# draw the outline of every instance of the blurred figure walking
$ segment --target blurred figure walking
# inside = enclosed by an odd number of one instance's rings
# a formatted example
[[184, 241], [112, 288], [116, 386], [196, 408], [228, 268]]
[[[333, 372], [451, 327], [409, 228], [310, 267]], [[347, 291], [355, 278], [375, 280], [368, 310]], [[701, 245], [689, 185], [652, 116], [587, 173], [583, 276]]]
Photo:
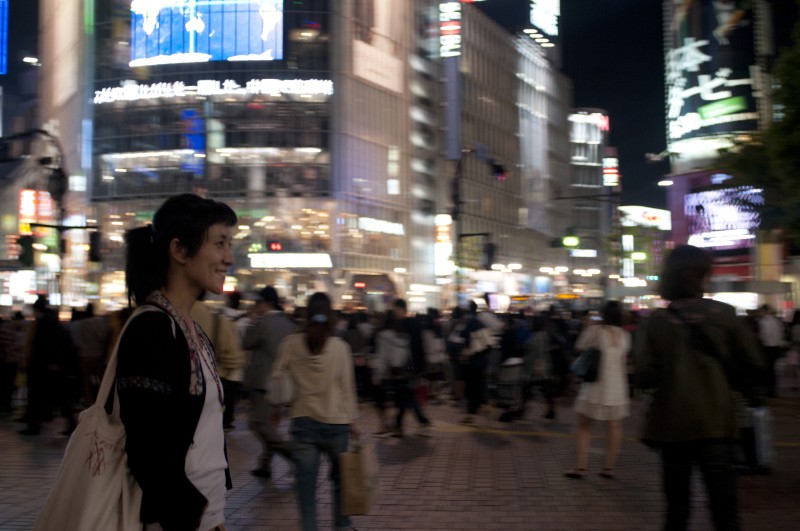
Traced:
[[250, 361], [246, 373], [246, 384], [253, 406], [250, 412], [249, 427], [262, 444], [262, 450], [259, 467], [251, 471], [253, 475], [263, 478], [272, 478], [272, 457], [278, 453], [291, 462], [291, 446], [278, 431], [280, 420], [281, 408], [273, 406], [268, 401], [266, 387], [279, 353], [279, 348], [283, 340], [295, 331], [295, 324], [283, 313], [277, 291], [273, 286], [267, 286], [260, 293], [253, 312], [251, 325], [247, 329], [242, 343], [244, 348], [251, 351]]
[[295, 383], [297, 395], [291, 406], [293, 454], [296, 470], [296, 493], [303, 531], [314, 531], [318, 530], [316, 509], [317, 503], [317, 484], [321, 454], [329, 458], [333, 517], [336, 529], [347, 529], [352, 523], [341, 511], [339, 454], [347, 451], [349, 437], [360, 438], [360, 432], [356, 423], [358, 413], [352, 356], [348, 344], [333, 334], [333, 315], [330, 300], [325, 293], [314, 293], [309, 300], [307, 310], [307, 323], [302, 332], [290, 335], [281, 344], [279, 358], [273, 369], [273, 375], [288, 371]]

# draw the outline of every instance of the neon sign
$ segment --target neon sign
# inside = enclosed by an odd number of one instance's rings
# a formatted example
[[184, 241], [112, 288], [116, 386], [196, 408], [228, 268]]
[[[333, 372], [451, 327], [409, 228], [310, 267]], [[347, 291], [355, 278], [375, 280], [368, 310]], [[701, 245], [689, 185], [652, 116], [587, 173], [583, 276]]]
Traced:
[[461, 53], [461, 7], [460, 2], [444, 2], [439, 5], [440, 35], [440, 57], [458, 57]]
[[333, 82], [329, 80], [291, 80], [269, 79], [254, 79], [249, 81], [243, 86], [232, 80], [219, 81], [215, 80], [199, 80], [195, 86], [187, 85], [183, 82], [143, 84], [130, 83], [122, 86], [105, 88], [95, 91], [94, 104], [100, 104], [148, 99], [175, 98], [191, 96], [244, 95], [275, 95], [288, 94], [329, 96], [333, 94]]

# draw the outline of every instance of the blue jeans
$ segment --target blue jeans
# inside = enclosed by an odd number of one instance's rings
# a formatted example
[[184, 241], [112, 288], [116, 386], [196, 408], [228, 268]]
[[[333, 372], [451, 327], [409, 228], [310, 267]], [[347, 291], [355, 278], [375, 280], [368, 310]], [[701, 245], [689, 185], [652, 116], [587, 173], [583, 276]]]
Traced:
[[341, 514], [340, 489], [340, 475], [339, 454], [347, 451], [349, 436], [349, 425], [339, 424], [328, 424], [317, 421], [309, 417], [292, 418], [291, 431], [292, 439], [294, 444], [292, 457], [296, 467], [296, 491], [298, 504], [301, 515], [303, 531], [317, 531], [316, 502], [316, 489], [320, 460], [320, 454], [324, 453], [328, 458], [330, 465], [330, 478], [332, 482], [333, 516], [337, 527], [350, 527], [350, 519]]

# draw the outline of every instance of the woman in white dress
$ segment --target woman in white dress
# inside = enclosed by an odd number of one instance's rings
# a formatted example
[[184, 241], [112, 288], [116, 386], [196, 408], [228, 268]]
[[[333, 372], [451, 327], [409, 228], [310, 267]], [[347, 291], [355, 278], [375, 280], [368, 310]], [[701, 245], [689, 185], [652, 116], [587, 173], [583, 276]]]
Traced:
[[599, 476], [613, 479], [615, 463], [622, 441], [622, 419], [629, 414], [629, 401], [626, 362], [631, 346], [630, 334], [622, 328], [622, 308], [618, 301], [608, 301], [602, 311], [602, 322], [586, 326], [576, 342], [576, 352], [592, 348], [599, 348], [601, 352], [598, 379], [593, 382], [582, 382], [574, 406], [577, 416], [575, 439], [576, 467], [564, 475], [571, 478], [580, 479], [587, 473], [591, 420], [605, 421], [607, 426], [605, 461]]

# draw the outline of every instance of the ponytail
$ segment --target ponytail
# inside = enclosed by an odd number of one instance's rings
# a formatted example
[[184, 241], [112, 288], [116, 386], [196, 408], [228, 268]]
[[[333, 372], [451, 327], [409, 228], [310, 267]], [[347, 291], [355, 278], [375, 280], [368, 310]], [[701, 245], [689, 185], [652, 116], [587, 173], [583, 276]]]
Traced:
[[129, 306], [141, 305], [150, 293], [163, 286], [166, 279], [166, 273], [167, 265], [164, 261], [166, 254], [157, 252], [151, 225], [128, 230], [125, 235], [125, 242], [127, 247], [125, 272]]

